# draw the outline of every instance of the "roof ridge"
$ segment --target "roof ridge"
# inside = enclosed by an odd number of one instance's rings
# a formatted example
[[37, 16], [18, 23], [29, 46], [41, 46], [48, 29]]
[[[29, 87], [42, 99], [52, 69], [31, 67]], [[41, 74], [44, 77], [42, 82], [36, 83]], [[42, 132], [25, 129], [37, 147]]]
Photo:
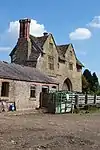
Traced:
[[70, 43], [68, 44], [61, 44], [56, 46], [64, 46], [72, 44]]

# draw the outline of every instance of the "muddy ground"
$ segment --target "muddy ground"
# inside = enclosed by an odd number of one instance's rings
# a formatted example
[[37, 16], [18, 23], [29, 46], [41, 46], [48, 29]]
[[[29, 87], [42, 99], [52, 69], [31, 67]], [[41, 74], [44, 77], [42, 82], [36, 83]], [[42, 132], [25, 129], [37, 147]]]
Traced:
[[19, 115], [15, 116], [12, 112], [11, 114], [3, 113], [4, 114], [0, 114], [0, 150], [100, 150], [100, 113], [86, 114], [81, 114], [83, 115], [77, 114], [71, 114], [57, 115], [39, 114], [35, 114]]

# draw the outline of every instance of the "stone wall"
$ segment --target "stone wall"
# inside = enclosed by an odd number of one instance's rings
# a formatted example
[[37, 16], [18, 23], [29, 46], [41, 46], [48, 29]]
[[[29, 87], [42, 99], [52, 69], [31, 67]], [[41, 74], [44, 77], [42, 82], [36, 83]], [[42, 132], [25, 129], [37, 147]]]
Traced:
[[[40, 104], [40, 93], [42, 90], [42, 86], [47, 85], [47, 84], [38, 83], [30, 82], [20, 81], [12, 80], [4, 79], [0, 79], [0, 99], [5, 101], [6, 99], [9, 102], [15, 102], [16, 106], [16, 109], [19, 110], [25, 110], [39, 108]], [[1, 92], [2, 82], [9, 82], [9, 97], [1, 97]], [[32, 85], [36, 85], [36, 98], [30, 98], [30, 88]], [[49, 89], [51, 89], [54, 84], [49, 84], [48, 87], [49, 85]]]
[[[14, 62], [19, 64], [28, 66], [35, 67], [41, 71], [41, 72], [46, 74], [55, 79], [59, 83], [59, 87], [61, 91], [63, 86], [64, 81], [68, 78], [71, 81], [72, 85], [72, 90], [81, 92], [82, 90], [82, 83], [81, 79], [82, 71], [83, 70], [77, 71], [76, 62], [76, 58], [75, 53], [71, 44], [69, 46], [67, 50], [66, 49], [65, 60], [65, 64], [58, 61], [58, 54], [56, 45], [52, 35], [50, 33], [46, 41], [43, 46], [43, 50], [44, 54], [36, 53], [33, 49], [31, 52], [31, 48], [32, 49], [30, 40], [28, 41], [24, 41], [24, 39], [19, 39], [17, 44], [16, 53], [16, 58]], [[54, 58], [54, 70], [50, 70], [49, 68], [48, 61], [48, 56], [53, 56]], [[70, 70], [69, 67], [69, 63], [73, 63], [73, 70]], [[50, 43], [54, 44], [53, 45], [53, 48], [50, 48]], [[34, 59], [37, 58], [37, 60]]]
[[13, 62], [17, 64], [24, 65], [26, 65], [26, 62], [30, 53], [31, 53], [31, 44], [30, 39], [27, 40], [23, 38], [19, 39], [18, 40], [17, 45], [16, 45], [14, 53], [11, 57], [11, 62]]
[[[42, 57], [41, 54], [39, 58], [38, 57], [36, 68], [38, 68], [41, 72], [45, 73], [50, 76], [56, 76], [56, 74], [58, 71], [58, 53], [56, 47], [56, 46], [53, 39], [51, 34], [50, 34], [47, 39], [45, 43], [44, 42], [43, 51], [45, 53]], [[50, 70], [48, 64], [48, 56], [53, 56], [54, 60], [54, 70]], [[53, 45], [53, 47], [54, 48], [50, 49], [50, 43], [54, 44]]]
[[[77, 71], [76, 63], [76, 59], [75, 54], [71, 45], [70, 44], [66, 52], [65, 57], [66, 60], [65, 63], [63, 63], [58, 62], [58, 53], [53, 39], [51, 35], [49, 35], [49, 36], [43, 47], [43, 52], [45, 53], [42, 57], [41, 54], [39, 58], [38, 58], [36, 67], [42, 72], [45, 73], [57, 81], [58, 84], [59, 82], [59, 90], [62, 90], [63, 85], [64, 81], [68, 78], [71, 81], [72, 85], [72, 90], [75, 91], [81, 92], [82, 90], [82, 83], [81, 79], [82, 71], [83, 70]], [[54, 70], [50, 70], [48, 67], [48, 57], [49, 55], [53, 55], [54, 57]], [[73, 63], [73, 70], [70, 70], [69, 67], [69, 63]], [[49, 43], [52, 42], [53, 44], [53, 49], [50, 49], [49, 47]], [[58, 64], [59, 63], [59, 67]]]
[[[72, 85], [72, 90], [75, 91], [81, 92], [82, 90], [82, 82], [81, 78], [82, 74], [82, 70], [78, 71], [77, 72], [76, 64], [76, 60], [75, 55], [73, 51], [71, 46], [70, 45], [67, 51], [66, 50], [65, 59], [66, 59], [65, 63], [59, 63], [59, 70], [57, 74], [57, 78], [60, 85], [59, 84], [59, 89], [62, 90], [63, 84], [64, 82], [67, 78], [71, 81]], [[70, 70], [69, 68], [69, 64], [70, 62], [73, 63], [73, 70]], [[70, 56], [70, 54], [71, 50], [72, 52]]]

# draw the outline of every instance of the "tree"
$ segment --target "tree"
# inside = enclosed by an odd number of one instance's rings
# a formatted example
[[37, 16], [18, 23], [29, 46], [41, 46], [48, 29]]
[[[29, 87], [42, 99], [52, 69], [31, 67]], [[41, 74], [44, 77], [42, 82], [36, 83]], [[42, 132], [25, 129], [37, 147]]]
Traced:
[[88, 69], [86, 69], [83, 74], [82, 79], [82, 88], [83, 92], [86, 92], [91, 94], [95, 94], [100, 93], [100, 88], [98, 78], [95, 72], [92, 74], [91, 73]]
[[82, 91], [83, 93], [87, 93], [89, 89], [89, 84], [83, 74], [82, 76]]
[[86, 79], [88, 83], [88, 92], [91, 92], [92, 88], [92, 77], [91, 72], [87, 69], [86, 69], [83, 74]]
[[95, 72], [94, 72], [92, 76], [92, 90], [95, 94], [99, 89], [99, 83], [98, 78]]

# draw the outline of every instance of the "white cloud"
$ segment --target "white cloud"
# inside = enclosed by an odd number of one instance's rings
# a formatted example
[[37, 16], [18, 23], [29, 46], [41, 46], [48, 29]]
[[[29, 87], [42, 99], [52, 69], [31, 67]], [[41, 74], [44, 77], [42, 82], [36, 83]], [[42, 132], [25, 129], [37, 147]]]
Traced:
[[100, 16], [95, 16], [92, 21], [88, 24], [87, 25], [91, 27], [98, 28], [100, 28]]
[[90, 31], [86, 28], [77, 28], [73, 33], [72, 31], [69, 35], [69, 38], [72, 40], [82, 40], [89, 39], [91, 36], [92, 35]]
[[[37, 21], [32, 19], [31, 18], [30, 30], [30, 34], [34, 35], [35, 36], [40, 36], [44, 34], [42, 33], [46, 31], [44, 25], [42, 24], [37, 23]], [[20, 25], [19, 26], [19, 21], [12, 21], [14, 22], [10, 22], [9, 27], [7, 31], [7, 32], [13, 36], [17, 37], [16, 36], [18, 37], [19, 33], [19, 29]]]
[[[6, 51], [10, 48], [8, 47], [14, 47], [18, 38], [19, 34], [19, 29], [20, 25], [18, 19], [17, 21], [13, 21], [9, 23], [8, 29], [5, 30], [0, 36], [0, 51]], [[45, 28], [43, 24], [39, 24], [36, 20], [31, 19], [30, 30], [30, 34], [34, 35], [35, 36], [39, 36], [43, 35], [43, 32], [46, 32]]]
[[9, 52], [11, 49], [11, 47], [0, 47], [0, 52]]

